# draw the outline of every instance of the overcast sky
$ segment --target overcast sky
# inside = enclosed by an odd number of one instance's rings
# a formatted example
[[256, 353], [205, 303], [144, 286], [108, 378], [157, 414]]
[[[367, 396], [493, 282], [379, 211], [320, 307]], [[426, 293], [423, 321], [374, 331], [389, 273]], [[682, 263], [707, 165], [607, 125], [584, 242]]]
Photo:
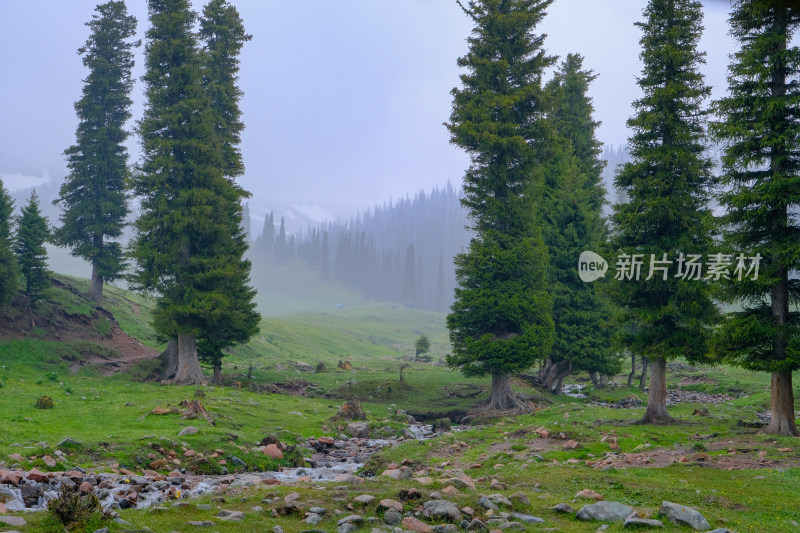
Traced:
[[[342, 214], [446, 183], [459, 184], [469, 160], [451, 144], [443, 124], [448, 119], [451, 107], [450, 90], [459, 83], [456, 59], [465, 53], [471, 23], [453, 0], [311, 0], [305, 1], [235, 0], [248, 32], [255, 37], [243, 48], [240, 86], [246, 92], [241, 104], [246, 125], [242, 147], [247, 171], [241, 184], [255, 194], [251, 204], [257, 214], [260, 205], [275, 202], [318, 204]], [[0, 0], [0, 173], [9, 188], [63, 179], [66, 169], [62, 152], [73, 142], [77, 121], [72, 104], [79, 98], [85, 71], [76, 50], [84, 43], [89, 33], [84, 23], [93, 16], [96, 0]], [[605, 144], [624, 144], [631, 101], [641, 96], [635, 83], [641, 67], [638, 57], [640, 31], [632, 24], [640, 18], [645, 0], [556, 0], [539, 29], [547, 35], [545, 50], [562, 57], [573, 51], [586, 56], [584, 65], [600, 74], [591, 89], [598, 120], [602, 121], [598, 136]], [[726, 31], [728, 1], [705, 1], [705, 33], [700, 47], [707, 52], [706, 79], [716, 97], [724, 95], [728, 56], [736, 47]], [[142, 37], [148, 25], [146, 0], [127, 0], [129, 12], [139, 19], [138, 35]], [[140, 117], [142, 108], [142, 47], [137, 52], [134, 118]], [[137, 138], [130, 141], [132, 162], [139, 157]], [[203, 3], [194, 0], [194, 8], [201, 11]]]

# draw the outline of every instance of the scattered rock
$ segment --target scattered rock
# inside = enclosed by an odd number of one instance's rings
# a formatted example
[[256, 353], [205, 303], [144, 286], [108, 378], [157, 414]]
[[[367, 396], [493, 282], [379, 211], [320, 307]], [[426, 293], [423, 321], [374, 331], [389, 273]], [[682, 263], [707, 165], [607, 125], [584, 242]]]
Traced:
[[499, 506], [504, 506], [509, 507], [513, 506], [510, 500], [504, 496], [500, 494], [489, 494], [488, 499], [494, 503]]
[[379, 503], [379, 507], [388, 510], [393, 510], [402, 513], [403, 509], [403, 504], [395, 500], [389, 499], [382, 499]]
[[565, 503], [559, 503], [553, 507], [553, 510], [557, 512], [569, 514], [573, 514], [575, 512], [574, 510], [569, 504]]
[[491, 501], [487, 496], [481, 495], [477, 501], [477, 505], [485, 509], [499, 510], [498, 506]]
[[414, 517], [405, 517], [402, 521], [402, 527], [404, 530], [419, 533], [433, 533], [433, 528], [429, 525], [422, 522], [418, 519]]
[[643, 528], [647, 527], [652, 528], [663, 528], [664, 524], [659, 520], [641, 517], [635, 512], [629, 516], [624, 520], [623, 528]]
[[479, 519], [475, 518], [470, 522], [465, 529], [469, 531], [488, 532], [488, 527]]
[[358, 503], [362, 505], [368, 505], [373, 502], [375, 501], [376, 497], [372, 495], [367, 494], [363, 494], [354, 498], [354, 502]]
[[344, 523], [338, 526], [337, 527], [337, 532], [340, 533], [351, 533], [356, 532], [358, 528], [355, 524], [351, 523]]
[[50, 468], [55, 468], [57, 464], [55, 459], [49, 455], [45, 455], [42, 459], [46, 466]]
[[403, 517], [399, 512], [389, 510], [384, 515], [384, 522], [389, 525], [394, 525], [399, 524], [403, 519]]
[[571, 439], [562, 444], [562, 450], [568, 451], [575, 450], [579, 449], [581, 446], [579, 442]]
[[528, 497], [525, 493], [521, 492], [517, 492], [508, 497], [512, 503], [520, 504], [527, 507], [531, 505], [531, 503]]
[[319, 524], [322, 520], [321, 516], [315, 513], [309, 513], [308, 516], [302, 521], [304, 522], [311, 525], [315, 525]]
[[347, 424], [347, 432], [350, 436], [358, 438], [369, 438], [370, 436], [369, 425], [365, 422], [355, 422]]
[[261, 447], [260, 450], [266, 455], [273, 459], [280, 460], [284, 458], [283, 452], [277, 444], [270, 444]]
[[687, 525], [696, 530], [709, 530], [710, 526], [706, 519], [695, 509], [671, 502], [663, 501], [659, 512], [666, 517], [670, 522], [676, 525]]
[[633, 508], [618, 502], [608, 501], [601, 501], [597, 503], [586, 505], [579, 510], [576, 516], [581, 520], [616, 521], [623, 521], [633, 512]]
[[189, 520], [188, 525], [199, 527], [211, 527], [215, 525], [216, 525], [216, 523], [212, 521], [204, 520], [206, 521], [190, 521]]
[[522, 523], [518, 522], [510, 521], [512, 522], [505, 522], [499, 525], [501, 531], [525, 531], [525, 527]]
[[[526, 523], [531, 524], [540, 523], [544, 522], [544, 519], [540, 518], [530, 515], [519, 513], [513, 512], [515, 513], [511, 513], [511, 516]], [[502, 530], [502, 525], [501, 528]]]
[[433, 500], [424, 503], [422, 512], [425, 517], [430, 518], [441, 518], [453, 522], [457, 522], [461, 520], [462, 513], [455, 504], [446, 500]]
[[194, 426], [187, 426], [179, 432], [178, 436], [180, 437], [188, 435], [193, 435], [198, 433], [198, 428]]
[[239, 511], [222, 510], [214, 516], [222, 520], [231, 521], [239, 521], [243, 520], [245, 516], [244, 513]]
[[27, 525], [27, 521], [23, 517], [17, 516], [0, 516], [0, 524], [5, 524], [11, 526], [19, 527]]
[[595, 491], [591, 489], [584, 489], [576, 494], [575, 498], [583, 498], [594, 499], [598, 501], [603, 501], [603, 496]]

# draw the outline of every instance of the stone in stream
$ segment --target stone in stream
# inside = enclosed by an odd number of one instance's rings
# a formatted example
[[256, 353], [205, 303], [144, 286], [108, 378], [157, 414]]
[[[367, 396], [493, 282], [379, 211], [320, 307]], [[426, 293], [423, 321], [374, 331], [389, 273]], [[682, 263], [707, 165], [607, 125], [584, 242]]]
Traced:
[[588, 521], [588, 520], [609, 521], [624, 521], [635, 509], [618, 502], [608, 501], [602, 501], [597, 503], [586, 505], [580, 509], [576, 515], [578, 519]]
[[710, 526], [706, 519], [695, 509], [671, 502], [663, 501], [659, 512], [666, 517], [670, 522], [676, 525], [687, 525], [696, 530], [709, 530]]

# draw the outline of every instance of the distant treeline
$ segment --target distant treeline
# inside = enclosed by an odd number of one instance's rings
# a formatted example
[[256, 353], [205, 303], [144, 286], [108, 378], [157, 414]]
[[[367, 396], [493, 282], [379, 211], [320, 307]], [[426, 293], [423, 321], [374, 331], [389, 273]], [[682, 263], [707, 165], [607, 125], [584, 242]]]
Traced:
[[287, 235], [283, 220], [276, 222], [272, 212], [267, 216], [261, 235], [250, 245], [254, 250], [268, 253], [273, 260], [283, 261], [294, 255], [319, 271], [322, 279], [335, 279], [345, 283], [368, 298], [378, 301], [391, 301], [426, 310], [447, 311], [451, 305], [456, 284], [452, 258], [468, 244], [470, 236], [465, 210], [460, 206], [460, 191], [449, 184], [443, 188], [435, 188], [430, 192], [421, 191], [413, 197], [389, 202], [348, 219], [322, 223], [299, 235]]

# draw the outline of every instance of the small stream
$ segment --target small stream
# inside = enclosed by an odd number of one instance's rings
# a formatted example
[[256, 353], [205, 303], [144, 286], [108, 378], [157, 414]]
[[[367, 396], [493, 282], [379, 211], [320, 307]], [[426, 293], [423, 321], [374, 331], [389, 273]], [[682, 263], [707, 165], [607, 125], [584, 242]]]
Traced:
[[330, 438], [310, 438], [298, 445], [312, 449], [312, 456], [308, 462], [310, 466], [295, 468], [285, 468], [278, 472], [251, 472], [218, 476], [210, 475], [195, 475], [172, 472], [167, 475], [147, 476], [106, 473], [86, 473], [79, 471], [42, 473], [37, 471], [28, 472], [0, 468], [0, 502], [10, 511], [38, 511], [46, 508], [49, 501], [57, 497], [63, 484], [90, 486], [100, 500], [104, 508], [116, 509], [133, 507], [141, 509], [159, 505], [171, 499], [191, 499], [206, 493], [225, 490], [229, 487], [258, 486], [278, 482], [295, 482], [300, 480], [318, 482], [334, 481], [338, 476], [351, 474], [361, 467], [372, 454], [384, 448], [394, 446], [412, 439], [425, 440], [436, 436], [431, 425], [409, 424], [409, 438], [375, 439], [363, 438], [334, 439]]

